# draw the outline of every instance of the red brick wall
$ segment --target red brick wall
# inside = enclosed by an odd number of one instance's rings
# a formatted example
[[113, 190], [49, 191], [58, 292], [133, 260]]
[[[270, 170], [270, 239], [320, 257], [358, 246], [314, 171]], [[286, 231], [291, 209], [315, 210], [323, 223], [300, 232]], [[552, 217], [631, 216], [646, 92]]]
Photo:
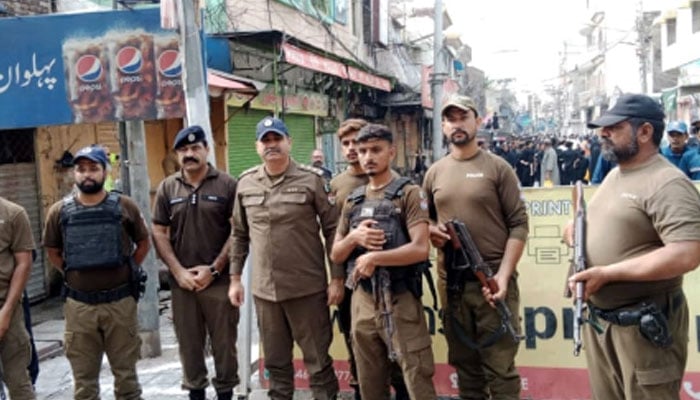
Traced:
[[43, 14], [50, 13], [52, 0], [0, 0], [0, 3], [4, 5], [8, 12], [9, 16], [17, 15], [18, 16], [22, 15]]

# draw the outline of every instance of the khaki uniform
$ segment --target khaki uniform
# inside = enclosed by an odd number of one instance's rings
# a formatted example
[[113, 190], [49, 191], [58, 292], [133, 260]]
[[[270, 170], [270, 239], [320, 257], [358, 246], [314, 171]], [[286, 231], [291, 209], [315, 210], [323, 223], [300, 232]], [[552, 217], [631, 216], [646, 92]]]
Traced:
[[[329, 201], [327, 188], [321, 172], [315, 168], [303, 166], [291, 161], [288, 168], [281, 176], [270, 178], [261, 165], [241, 174], [234, 207], [231, 258], [231, 274], [241, 274], [250, 244], [253, 254], [252, 291], [256, 304], [265, 357], [265, 365], [270, 374], [270, 388], [268, 395], [273, 399], [292, 399], [294, 372], [292, 362], [292, 343], [296, 342], [303, 352], [305, 365], [310, 375], [310, 384], [316, 399], [330, 399], [338, 393], [338, 383], [328, 351], [332, 337], [326, 290], [328, 282], [325, 265], [324, 245], [319, 235], [320, 229], [328, 245], [333, 242], [338, 213], [336, 207]], [[344, 278], [343, 266], [331, 265], [332, 278]]]
[[[387, 355], [388, 351], [386, 343], [390, 340], [394, 349], [399, 355], [398, 360], [410, 398], [417, 400], [435, 399], [436, 395], [432, 379], [434, 372], [434, 363], [430, 339], [422, 303], [415, 295], [408, 291], [392, 294], [394, 333], [391, 339], [387, 337], [384, 317], [378, 308], [373, 294], [368, 292], [363, 284], [353, 291], [351, 306], [352, 337], [361, 395], [363, 399], [390, 399], [391, 364]], [[418, 186], [408, 184], [403, 189], [404, 196], [394, 200], [394, 204], [401, 210], [400, 216], [402, 225], [407, 231], [414, 225], [428, 222], [427, 206]], [[340, 236], [346, 236], [350, 230], [350, 213], [354, 204], [346, 201], [337, 231]], [[373, 191], [367, 188], [366, 200], [384, 198], [384, 189]]]
[[[357, 386], [357, 369], [352, 348], [351, 329], [351, 308], [352, 290], [346, 287], [344, 297], [342, 301], [338, 306], [338, 322], [340, 330], [344, 337], [349, 359], [351, 378], [351, 386]], [[343, 172], [332, 179], [330, 183], [331, 187], [331, 194], [339, 208], [342, 208], [348, 196], [358, 187], [368, 184], [369, 178], [366, 174], [354, 175], [348, 169]], [[397, 393], [397, 400], [399, 400], [406, 396], [406, 389], [400, 367], [397, 363], [392, 363], [391, 382]], [[392, 170], [392, 175], [397, 178], [401, 176]]]
[[[230, 280], [225, 267], [222, 274], [207, 288], [198, 292], [182, 290], [171, 273], [169, 279], [172, 295], [173, 321], [179, 346], [180, 359], [183, 367], [183, 389], [205, 389], [208, 384], [208, 373], [205, 360], [206, 335], [210, 337], [216, 375], [212, 380], [212, 384], [217, 392], [230, 392], [239, 382], [236, 345], [239, 310], [231, 305], [227, 293]], [[211, 265], [222, 250], [231, 233], [230, 217], [232, 213], [236, 190], [236, 180], [209, 165], [208, 173], [197, 189], [184, 182], [181, 172], [171, 175], [161, 183], [156, 195], [152, 223], [169, 227], [170, 239], [175, 255], [185, 268], [200, 265]]]
[[[29, 400], [35, 399], [31, 381], [27, 368], [31, 358], [31, 346], [29, 336], [25, 327], [23, 309], [20, 303], [14, 306], [14, 311], [10, 317], [8, 329], [0, 341], [0, 358], [4, 371], [3, 380], [8, 390], [10, 399]], [[0, 305], [4, 305], [9, 289], [12, 284], [12, 276], [15, 270], [15, 253], [33, 250], [34, 246], [29, 219], [25, 210], [20, 206], [0, 197]]]
[[[528, 233], [528, 219], [516, 176], [511, 167], [500, 157], [481, 151], [468, 160], [457, 160], [448, 155], [432, 165], [426, 174], [423, 186], [431, 206], [431, 217], [443, 224], [454, 217], [463, 222], [469, 230], [485, 262], [493, 266], [495, 274], [503, 256], [507, 241], [512, 238], [525, 241]], [[519, 399], [520, 389], [520, 378], [513, 362], [519, 346], [508, 334], [504, 334], [492, 345], [476, 349], [469, 345], [482, 343], [500, 328], [500, 316], [484, 299], [477, 281], [467, 281], [461, 298], [452, 298], [443, 304], [445, 318], [443, 322], [448, 346], [448, 362], [457, 369], [460, 398], [469, 399]], [[519, 291], [516, 272], [509, 283], [506, 303], [514, 317], [513, 325], [520, 332], [519, 309]], [[439, 249], [438, 265], [439, 281], [438, 287], [443, 301], [448, 297], [445, 291], [446, 272], [443, 251]]]
[[[103, 354], [106, 354], [115, 379], [114, 386], [115, 398], [124, 400], [141, 399], [142, 390], [137, 378], [136, 363], [140, 354], [141, 341], [138, 332], [137, 306], [135, 300], [131, 295], [116, 301], [97, 304], [88, 304], [68, 297], [64, 306], [65, 326], [65, 351], [72, 368], [75, 387], [74, 398], [78, 400], [90, 400], [99, 398], [99, 376]], [[64, 278], [69, 287], [81, 292], [92, 293], [99, 291], [116, 289], [128, 284], [130, 275], [130, 266], [125, 266], [108, 270], [68, 271]], [[130, 198], [122, 195], [120, 199], [122, 214], [122, 244], [124, 257], [130, 255], [133, 243], [148, 239], [148, 230], [137, 206]], [[43, 237], [44, 247], [63, 249], [63, 228], [59, 218], [64, 201], [59, 201], [50, 208], [47, 217]]]
[[[682, 289], [682, 276], [664, 280], [639, 282], [610, 282], [591, 296], [590, 306], [608, 312], [639, 309], [641, 303], [654, 304], [665, 315], [673, 342], [668, 348], [657, 347], [641, 335], [638, 325], [622, 326], [597, 318], [604, 331], [599, 334], [588, 324], [584, 325], [584, 345], [594, 399], [624, 398], [637, 400], [656, 399], [678, 399], [681, 381], [686, 364], [689, 322], [688, 309]], [[700, 240], [700, 195], [683, 173], [658, 154], [646, 163], [632, 170], [613, 169], [608, 175], [589, 202], [587, 212], [586, 253], [589, 265], [605, 266], [627, 259], [640, 256], [663, 247], [666, 243]]]

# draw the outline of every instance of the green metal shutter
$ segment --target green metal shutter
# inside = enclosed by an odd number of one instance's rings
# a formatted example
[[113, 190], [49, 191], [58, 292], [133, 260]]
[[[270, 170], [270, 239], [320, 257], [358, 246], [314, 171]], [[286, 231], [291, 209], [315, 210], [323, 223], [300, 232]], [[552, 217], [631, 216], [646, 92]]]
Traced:
[[314, 118], [310, 116], [300, 115], [285, 115], [285, 121], [292, 139], [292, 157], [297, 163], [311, 165], [311, 154], [316, 146], [315, 139]]
[[[255, 147], [255, 130], [258, 122], [269, 113], [265, 111], [255, 110], [250, 110], [247, 112], [239, 112], [229, 120], [228, 127], [228, 151], [229, 171], [230, 175], [236, 177], [242, 172], [251, 167], [261, 163]], [[237, 108], [230, 108], [229, 112], [234, 112]]]
[[[262, 162], [255, 149], [255, 129], [257, 124], [261, 119], [270, 114], [268, 111], [250, 110], [246, 113], [240, 112], [230, 119], [228, 125], [228, 151], [229, 173], [236, 177], [245, 170]], [[285, 115], [285, 122], [289, 130], [292, 140], [292, 158], [299, 163], [309, 164], [311, 153], [315, 147], [315, 139], [314, 118], [309, 116], [295, 115]], [[234, 113], [234, 108], [229, 111]]]

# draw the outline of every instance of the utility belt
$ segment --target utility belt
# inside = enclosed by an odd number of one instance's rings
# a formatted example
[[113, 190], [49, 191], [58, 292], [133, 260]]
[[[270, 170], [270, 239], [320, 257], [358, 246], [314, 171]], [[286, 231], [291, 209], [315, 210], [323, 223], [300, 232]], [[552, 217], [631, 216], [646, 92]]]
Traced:
[[74, 289], [64, 283], [62, 290], [62, 296], [70, 298], [80, 302], [94, 305], [114, 302], [133, 295], [132, 285], [128, 284], [122, 285], [114, 289], [86, 292]]
[[588, 305], [593, 318], [599, 318], [616, 325], [623, 326], [638, 326], [641, 334], [655, 346], [664, 348], [670, 346], [673, 340], [668, 327], [668, 319], [672, 313], [680, 307], [685, 300], [682, 290], [677, 290], [670, 294], [670, 300], [668, 300], [666, 306], [662, 309], [653, 301], [648, 301], [642, 302], [630, 307], [626, 307], [610, 310], [603, 310], [589, 303]]

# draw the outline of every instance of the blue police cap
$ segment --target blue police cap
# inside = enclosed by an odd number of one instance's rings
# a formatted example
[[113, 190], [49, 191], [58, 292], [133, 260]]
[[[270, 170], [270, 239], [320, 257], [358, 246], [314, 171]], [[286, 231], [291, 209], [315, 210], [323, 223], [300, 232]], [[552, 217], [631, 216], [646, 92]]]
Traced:
[[265, 134], [269, 132], [273, 132], [283, 136], [290, 136], [287, 128], [284, 122], [280, 119], [268, 116], [264, 118], [257, 124], [256, 131], [256, 140], [260, 140]]
[[666, 131], [669, 132], [678, 132], [683, 134], [687, 134], [688, 133], [688, 129], [686, 123], [682, 121], [672, 121], [668, 123]]
[[92, 145], [83, 148], [79, 150], [76, 154], [73, 159], [73, 163], [76, 164], [79, 160], [84, 158], [96, 163], [100, 163], [104, 168], [108, 163], [108, 159], [106, 154], [104, 150], [101, 146], [97, 145]]
[[206, 137], [204, 131], [202, 127], [197, 125], [193, 125], [185, 128], [179, 131], [175, 138], [173, 145], [173, 149], [176, 150], [180, 147], [186, 145], [193, 144], [199, 142], [203, 142], [206, 147]]

